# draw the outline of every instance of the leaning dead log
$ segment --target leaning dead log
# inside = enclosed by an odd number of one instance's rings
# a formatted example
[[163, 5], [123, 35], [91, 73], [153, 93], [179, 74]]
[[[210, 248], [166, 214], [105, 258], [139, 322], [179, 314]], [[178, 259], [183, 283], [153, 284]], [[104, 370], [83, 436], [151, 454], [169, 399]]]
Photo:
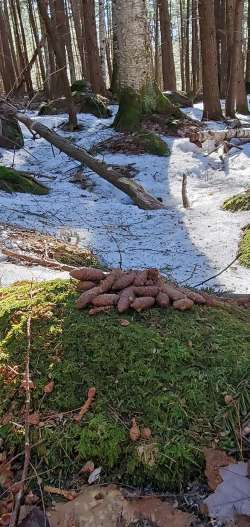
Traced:
[[[87, 166], [101, 177], [125, 193], [141, 208], [147, 210], [155, 210], [164, 208], [164, 205], [156, 198], [151, 195], [139, 184], [121, 175], [118, 169], [114, 170], [112, 166], [94, 158], [83, 148], [79, 148], [60, 136], [55, 132], [51, 130], [40, 122], [31, 119], [26, 115], [14, 110], [11, 106], [9, 109], [17, 120], [21, 121], [34, 135], [34, 132], [38, 134], [60, 150], [69, 156], [81, 163], [85, 163]], [[0, 104], [0, 113], [5, 112], [6, 102]]]
[[85, 163], [88, 167], [104, 179], [131, 197], [131, 198], [141, 209], [159, 209], [164, 207], [160, 201], [152, 196], [139, 184], [121, 175], [118, 170], [114, 170], [111, 166], [93, 157], [83, 148], [78, 148], [69, 141], [63, 138], [53, 131], [48, 128], [40, 122], [34, 121], [25, 115], [17, 112], [16, 117], [19, 121], [26, 125], [31, 131], [35, 132], [69, 156], [81, 163]]
[[250, 128], [229, 128], [231, 129], [219, 130], [199, 130], [190, 133], [189, 137], [191, 142], [197, 144], [201, 144], [208, 140], [212, 140], [219, 144], [234, 138], [246, 139], [250, 139]]

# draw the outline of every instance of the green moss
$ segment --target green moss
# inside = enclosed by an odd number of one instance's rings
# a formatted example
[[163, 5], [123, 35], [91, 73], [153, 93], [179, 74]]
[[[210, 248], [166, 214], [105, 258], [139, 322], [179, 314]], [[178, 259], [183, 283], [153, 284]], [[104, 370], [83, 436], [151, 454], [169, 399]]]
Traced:
[[119, 109], [114, 121], [114, 127], [119, 130], [124, 131], [134, 131], [140, 128], [143, 118], [153, 113], [160, 114], [166, 114], [170, 120], [174, 118], [182, 119], [183, 117], [182, 112], [170, 102], [166, 96], [164, 96], [155, 83], [149, 83], [144, 86], [140, 92], [138, 92], [131, 88], [125, 88], [120, 92], [119, 101]]
[[84, 79], [80, 79], [82, 80], [77, 80], [73, 83], [72, 83], [71, 87], [71, 91], [74, 92], [83, 92], [88, 89], [89, 89], [90, 85], [88, 81]]
[[[79, 111], [83, 113], [89, 113], [99, 118], [107, 118], [111, 116], [112, 114], [108, 107], [107, 106], [106, 100], [100, 95], [86, 95], [84, 94], [81, 101], [80, 102], [80, 106]], [[74, 100], [78, 100], [75, 97], [74, 98]], [[80, 96], [80, 94], [77, 95]]]
[[[32, 301], [29, 285], [0, 290], [0, 414], [5, 415], [7, 411], [12, 411], [11, 422], [0, 427], [0, 435], [4, 440], [4, 448], [10, 452], [23, 451], [24, 429], [12, 423], [21, 423], [20, 410], [24, 402], [24, 395], [19, 388], [22, 377], [5, 378], [4, 367], [19, 365], [19, 372], [23, 372], [26, 347], [26, 321], [32, 303], [32, 338], [30, 371], [36, 389], [32, 391], [32, 410], [40, 409], [45, 425], [39, 428], [32, 427], [32, 444], [40, 443], [32, 449], [32, 462], [39, 467], [39, 472], [46, 471], [43, 480], [57, 486], [71, 485], [73, 477], [87, 460], [93, 459], [97, 466], [102, 466], [108, 481], [118, 481], [138, 485], [150, 484], [161, 489], [174, 488], [189, 481], [203, 470], [203, 447], [216, 439], [223, 448], [233, 448], [237, 443], [238, 409], [224, 405], [224, 395], [229, 394], [237, 398], [240, 413], [243, 418], [249, 410], [250, 398], [249, 313], [242, 311], [211, 309], [198, 307], [185, 314], [171, 310], [165, 311], [154, 309], [144, 314], [127, 313], [126, 318], [130, 323], [126, 328], [120, 325], [120, 317], [116, 312], [91, 318], [86, 311], [76, 311], [74, 303], [76, 295], [70, 282], [57, 281], [49, 283], [32, 285]], [[63, 413], [78, 408], [85, 402], [87, 389], [95, 385], [97, 392], [96, 400], [79, 425]], [[129, 437], [129, 427], [132, 416], [136, 416], [139, 425], [151, 427], [153, 441], [132, 443]], [[43, 398], [43, 388], [50, 378], [55, 382], [54, 392]], [[59, 413], [61, 418], [47, 422], [44, 415], [52, 411]]]
[[150, 132], [144, 131], [136, 133], [134, 137], [134, 138], [138, 145], [143, 147], [146, 153], [147, 152], [155, 155], [162, 156], [168, 156], [170, 155], [170, 151], [166, 143], [156, 134]]
[[39, 195], [45, 195], [49, 192], [47, 187], [39, 183], [33, 178], [27, 177], [26, 174], [4, 166], [0, 166], [0, 191], [3, 191], [11, 193], [13, 192], [28, 193]]
[[244, 230], [244, 231], [241, 242], [240, 243], [240, 251], [241, 255], [239, 260], [241, 264], [247, 267], [250, 267], [250, 225], [248, 225]]
[[223, 207], [226, 211], [227, 210], [234, 212], [241, 211], [250, 210], [250, 189], [245, 192], [236, 195], [228, 199], [224, 202]]

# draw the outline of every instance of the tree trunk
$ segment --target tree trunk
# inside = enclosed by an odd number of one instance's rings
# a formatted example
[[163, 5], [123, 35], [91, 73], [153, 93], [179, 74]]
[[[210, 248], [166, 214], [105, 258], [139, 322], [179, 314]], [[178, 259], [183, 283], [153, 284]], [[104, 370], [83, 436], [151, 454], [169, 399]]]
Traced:
[[2, 79], [3, 79], [6, 95], [10, 92], [13, 87], [15, 83], [15, 73], [12, 61], [12, 56], [10, 47], [9, 43], [8, 34], [6, 30], [7, 23], [4, 12], [0, 4], [0, 28], [1, 50], [1, 55], [3, 67]]
[[236, 0], [226, 0], [226, 16], [227, 38], [227, 51], [228, 55], [227, 74], [227, 86], [226, 99], [225, 110], [226, 116], [235, 117], [235, 96], [233, 92], [235, 91], [235, 77], [232, 70], [232, 66], [233, 64], [232, 59], [234, 43], [234, 27], [235, 19], [234, 21], [235, 14]]
[[82, 0], [83, 4], [84, 27], [85, 33], [85, 41], [87, 56], [87, 64], [89, 75], [89, 79], [91, 83], [93, 91], [97, 93], [105, 93], [104, 81], [103, 81], [101, 73], [101, 65], [99, 52], [97, 40], [97, 35], [95, 13], [95, 0]]
[[192, 0], [192, 85], [193, 95], [197, 94], [199, 87], [199, 72], [200, 62], [199, 58], [200, 54], [200, 49], [198, 29], [198, 0]]
[[184, 19], [184, 15], [183, 0], [179, 0], [180, 20], [179, 37], [180, 57], [181, 78], [182, 91], [185, 91], [185, 39], [185, 34]]
[[82, 77], [86, 77], [86, 66], [84, 49], [84, 45], [82, 29], [81, 24], [81, 18], [79, 6], [77, 1], [75, 0], [71, 0], [71, 6], [74, 24], [79, 55], [80, 60], [81, 64], [81, 70]]
[[105, 10], [105, 0], [99, 0], [99, 35], [100, 57], [101, 73], [102, 77], [105, 90], [106, 89], [107, 77], [107, 70], [106, 49], [106, 31]]
[[215, 0], [215, 9], [216, 31], [217, 50], [218, 68], [220, 96], [225, 98], [227, 90], [227, 65], [228, 61], [227, 54], [227, 39], [226, 34], [227, 30], [226, 23], [226, 0]]
[[173, 48], [171, 29], [171, 21], [170, 17], [168, 0], [158, 0], [159, 11], [160, 17], [161, 39], [162, 61], [163, 85], [164, 90], [172, 91], [176, 91], [176, 78]]
[[117, 13], [118, 8], [117, 4], [117, 0], [112, 0], [112, 15], [113, 37], [113, 66], [111, 84], [111, 88], [110, 86], [111, 92], [115, 95], [117, 95], [119, 91], [119, 82], [118, 61], [118, 34]]
[[206, 1], [208, 0], [199, 0], [200, 31], [201, 43], [202, 65], [203, 87], [203, 98], [204, 104], [203, 119], [210, 120], [220, 120], [222, 116], [220, 101], [218, 79], [217, 51], [216, 44], [216, 35], [214, 9], [214, 0]]
[[70, 21], [68, 7], [67, 0], [64, 0], [65, 9], [64, 13], [66, 14], [64, 15], [65, 21], [65, 42], [68, 60], [70, 75], [71, 84], [72, 83], [74, 83], [76, 79], [76, 75], [74, 58], [73, 51], [71, 34]]
[[185, 88], [188, 95], [191, 91], [190, 78], [190, 0], [187, 0], [186, 11], [186, 36], [185, 41], [186, 39], [185, 60]]
[[247, 33], [248, 37], [247, 44], [247, 54], [246, 73], [246, 87], [247, 93], [250, 93], [250, 0], [248, 0], [248, 9], [247, 28]]
[[183, 118], [182, 112], [171, 103], [167, 98], [163, 96], [158, 87], [155, 85], [148, 29], [146, 9], [144, 0], [116, 0], [117, 33], [118, 43], [118, 63], [120, 91], [120, 102], [119, 109], [113, 125], [120, 130], [133, 130], [139, 128], [144, 115], [152, 113], [164, 113], [170, 118]]
[[16, 7], [19, 21], [19, 25], [21, 33], [22, 41], [23, 53], [24, 63], [24, 67], [25, 71], [24, 74], [26, 82], [28, 94], [30, 98], [32, 98], [34, 94], [34, 93], [31, 76], [30, 71], [28, 67], [29, 62], [27, 48], [25, 33], [23, 22], [23, 18], [21, 10], [21, 6], [19, 0], [17, 0], [16, 3]]
[[155, 52], [154, 68], [155, 70], [155, 81], [156, 83], [160, 88], [161, 84], [161, 77], [160, 64], [159, 43], [159, 15], [158, 0], [155, 0], [154, 7], [154, 32]]
[[65, 55], [62, 51], [58, 40], [54, 38], [53, 30], [50, 21], [47, 11], [46, 7], [45, 0], [37, 0], [39, 10], [43, 19], [48, 37], [53, 48], [57, 63], [61, 71], [61, 75], [63, 82], [64, 94], [67, 100], [68, 105], [69, 123], [69, 127], [73, 130], [77, 128], [77, 118], [76, 113], [73, 102], [71, 90], [68, 79], [66, 67], [66, 62]]
[[33, 0], [27, 0], [27, 4], [29, 16], [29, 20], [31, 28], [33, 32], [36, 48], [38, 49], [38, 53], [39, 63], [42, 80], [43, 86], [45, 83], [46, 76], [45, 72], [45, 68], [44, 65], [42, 51], [40, 47], [39, 49], [39, 39], [37, 27], [33, 11], [34, 7], [32, 1]]
[[231, 48], [230, 60], [229, 77], [228, 82], [229, 88], [226, 103], [226, 115], [234, 118], [236, 109], [244, 113], [248, 113], [246, 92], [244, 82], [244, 71], [242, 51], [242, 30], [243, 8], [243, 0], [235, 0], [234, 7], [234, 14], [233, 19], [234, 23], [233, 28], [233, 36]]
[[12, 115], [13, 116], [28, 127], [30, 131], [35, 132], [52, 144], [60, 150], [79, 162], [87, 165], [87, 166], [101, 177], [129, 196], [141, 209], [155, 210], [164, 208], [164, 205], [157, 199], [152, 196], [140, 185], [134, 181], [123, 176], [121, 174], [118, 170], [113, 169], [113, 167], [93, 157], [83, 148], [76, 147], [69, 141], [63, 138], [53, 131], [48, 128], [38, 121], [34, 121], [25, 114], [17, 112], [13, 112], [13, 107], [9, 107], [6, 103], [0, 103], [0, 114], [8, 114], [9, 108]]

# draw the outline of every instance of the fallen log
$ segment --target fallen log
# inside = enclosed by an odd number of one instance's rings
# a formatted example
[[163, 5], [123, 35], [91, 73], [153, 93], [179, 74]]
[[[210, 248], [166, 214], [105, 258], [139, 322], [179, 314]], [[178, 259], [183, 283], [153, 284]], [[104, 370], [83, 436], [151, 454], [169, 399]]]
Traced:
[[26, 126], [34, 136], [34, 132], [38, 134], [60, 150], [69, 156], [81, 163], [85, 163], [87, 166], [101, 177], [129, 196], [140, 208], [147, 210], [155, 210], [164, 208], [164, 204], [150, 194], [139, 184], [123, 176], [118, 169], [115, 169], [111, 166], [91, 156], [84, 148], [80, 148], [74, 145], [68, 140], [63, 138], [55, 132], [51, 130], [40, 122], [33, 120], [26, 115], [19, 112], [11, 105], [6, 104], [6, 101], [0, 101], [0, 115], [11, 115]]
[[201, 144], [208, 140], [213, 140], [217, 143], [222, 143], [231, 139], [235, 138], [246, 139], [250, 139], [250, 128], [229, 128], [231, 129], [217, 130], [197, 130], [190, 133], [189, 137], [191, 142], [197, 144]]

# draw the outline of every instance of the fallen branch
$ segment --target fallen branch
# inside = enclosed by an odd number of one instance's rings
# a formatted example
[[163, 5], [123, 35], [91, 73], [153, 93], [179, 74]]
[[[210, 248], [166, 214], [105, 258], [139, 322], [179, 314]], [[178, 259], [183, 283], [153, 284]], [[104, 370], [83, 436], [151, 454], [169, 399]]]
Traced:
[[250, 139], [250, 128], [229, 128], [231, 129], [219, 130], [196, 130], [195, 132], [191, 132], [189, 136], [191, 142], [197, 144], [201, 144], [208, 140], [213, 140], [217, 143], [222, 143], [229, 140], [233, 138], [239, 138]]
[[9, 257], [9, 258], [34, 264], [35, 265], [39, 265], [57, 270], [62, 271], [70, 272], [76, 269], [76, 267], [63, 264], [54, 260], [40, 258], [29, 255], [28, 255], [21, 253], [17, 253], [8, 249], [2, 248], [1, 250], [2, 254], [3, 254]]
[[22, 499], [24, 491], [24, 487], [27, 477], [30, 459], [30, 452], [31, 448], [30, 443], [30, 430], [29, 419], [31, 399], [30, 390], [30, 362], [31, 340], [31, 314], [29, 314], [27, 321], [27, 346], [26, 359], [24, 379], [25, 383], [25, 394], [26, 392], [25, 401], [25, 445], [24, 464], [23, 468], [21, 481], [19, 490], [16, 496], [15, 506], [10, 519], [9, 527], [16, 527], [18, 523]]
[[164, 205], [156, 198], [152, 196], [139, 184], [121, 175], [120, 171], [115, 169], [111, 166], [91, 156], [84, 148], [80, 148], [74, 145], [68, 140], [63, 138], [55, 132], [51, 130], [40, 122], [34, 121], [27, 116], [17, 111], [12, 105], [8, 105], [5, 101], [0, 101], [0, 112], [3, 116], [10, 115], [24, 124], [31, 132], [35, 132], [45, 139], [50, 143], [66, 154], [70, 157], [82, 163], [85, 163], [91, 170], [126, 194], [141, 208], [147, 210], [155, 210], [164, 208]]

